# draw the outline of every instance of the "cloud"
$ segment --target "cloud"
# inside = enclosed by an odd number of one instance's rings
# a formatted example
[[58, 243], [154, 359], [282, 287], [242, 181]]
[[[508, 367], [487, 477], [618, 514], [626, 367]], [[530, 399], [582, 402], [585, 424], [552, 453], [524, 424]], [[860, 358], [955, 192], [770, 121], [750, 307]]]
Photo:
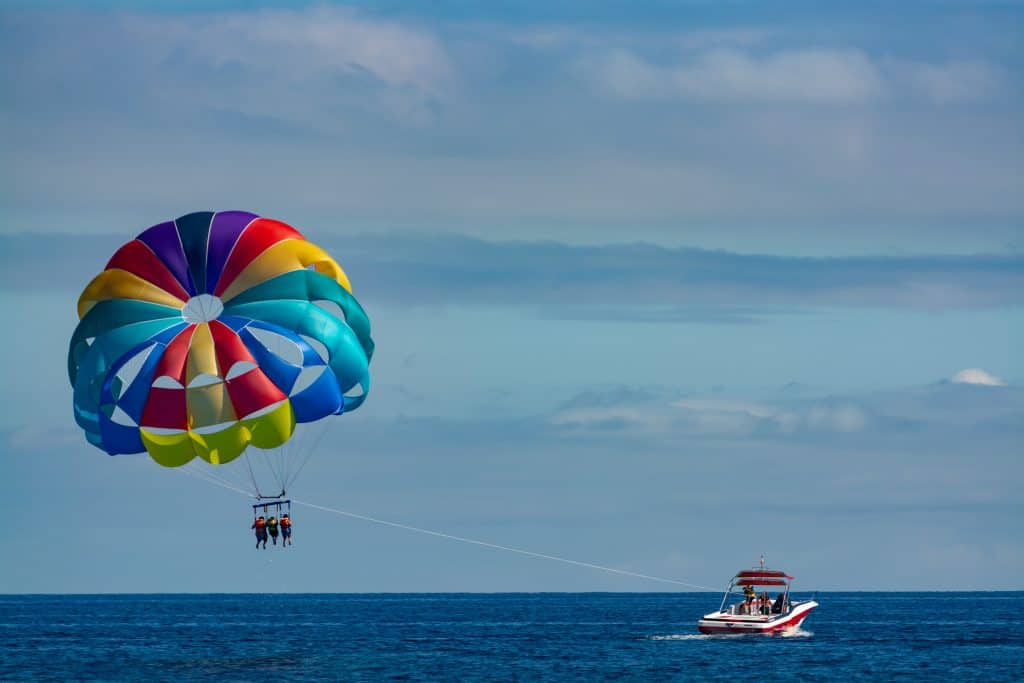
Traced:
[[876, 440], [907, 438], [914, 440], [947, 439], [952, 442], [1021, 437], [1023, 424], [1019, 416], [1024, 407], [1024, 390], [1008, 388], [998, 395], [980, 398], [970, 386], [939, 384], [927, 387], [911, 387], [885, 392], [842, 395], [818, 394], [791, 398], [789, 390], [756, 398], [732, 397], [702, 394], [681, 396], [678, 390], [613, 387], [585, 392], [562, 405], [547, 417], [547, 424], [562, 436], [584, 438], [606, 438], [612, 436], [666, 443], [689, 439], [721, 439], [743, 441], [777, 441], [810, 442], [850, 439], [859, 443]]
[[850, 400], [820, 400], [813, 402], [778, 404], [702, 397], [681, 399], [659, 403], [648, 401], [638, 403], [625, 396], [615, 405], [584, 407], [564, 407], [550, 418], [550, 424], [567, 434], [591, 434], [608, 432], [648, 437], [671, 438], [695, 437], [744, 439], [751, 438], [785, 437], [856, 433], [871, 427], [874, 421], [865, 408]]
[[[498, 235], [594, 242], [621, 240], [623, 234], [670, 244], [772, 250], [780, 242], [802, 253], [828, 253], [836, 243], [861, 254], [871, 249], [911, 251], [925, 245], [956, 252], [1001, 250], [1016, 239], [1024, 194], [1020, 193], [1019, 96], [1009, 77], [1018, 49], [999, 50], [1006, 33], [986, 31], [983, 37], [952, 32], [915, 37], [931, 48], [918, 47], [890, 26], [868, 42], [855, 24], [787, 27], [785, 20], [765, 27], [719, 21], [659, 20], [659, 24], [566, 22], [567, 28], [510, 20], [468, 25], [418, 12], [333, 7], [219, 12], [9, 12], [0, 17], [0, 42], [9, 58], [0, 63], [5, 100], [1, 231], [44, 228], [96, 231], [164, 212], [187, 212], [201, 204], [237, 205], [359, 229], [454, 230], [494, 239]], [[941, 41], [956, 33], [956, 51]]]
[[922, 63], [897, 63], [894, 68], [910, 87], [932, 100], [941, 104], [974, 101], [992, 97], [1000, 93], [1006, 80], [1003, 71], [990, 63], [980, 60], [954, 61], [936, 64]]
[[477, 303], [543, 306], [546, 314], [579, 319], [589, 310], [594, 317], [613, 309], [612, 319], [666, 320], [711, 319], [712, 313], [756, 320], [752, 307], [769, 306], [757, 315], [777, 313], [771, 306], [878, 306], [900, 308], [943, 309], [970, 306], [1010, 306], [1024, 304], [1024, 256], [939, 256], [808, 258], [755, 255], [687, 248], [669, 248], [646, 244], [570, 245], [553, 242], [490, 242], [463, 237], [439, 235], [429, 238], [397, 237], [366, 237], [338, 242], [333, 252], [343, 255], [363, 286], [382, 296], [411, 303]]
[[582, 74], [611, 95], [631, 99], [684, 99], [709, 102], [790, 103], [843, 105], [865, 103], [882, 98], [899, 99], [916, 96], [941, 104], [982, 100], [1000, 92], [1007, 78], [1001, 68], [983, 59], [934, 62], [874, 58], [859, 49], [800, 49], [786, 48], [756, 53], [732, 47], [714, 47], [696, 51], [678, 62], [655, 63], [626, 48], [613, 48], [585, 58], [578, 64]]
[[[364, 296], [404, 306], [490, 305], [532, 308], [545, 317], [651, 322], [748, 323], [779, 316], [802, 314], [821, 306], [859, 306], [935, 310], [980, 307], [1018, 306], [1024, 303], [1024, 256], [936, 256], [809, 258], [743, 254], [690, 248], [670, 248], [647, 244], [573, 245], [554, 242], [494, 242], [450, 234], [425, 237], [398, 233], [382, 236], [366, 235], [315, 240], [337, 257]], [[128, 236], [0, 235], [0, 287], [9, 289], [30, 286], [80, 291]]]
[[625, 50], [614, 50], [599, 60], [595, 67], [598, 82], [613, 94], [629, 98], [684, 98], [700, 100], [774, 102], [843, 103], [866, 101], [876, 97], [882, 92], [882, 80], [875, 66], [862, 52], [854, 50], [783, 50], [758, 58], [737, 50], [714, 49], [682, 63], [668, 66], [657, 66]]
[[990, 374], [982, 369], [974, 368], [969, 368], [958, 372], [951, 378], [953, 383], [978, 385], [989, 386], [1005, 386], [1006, 384], [1003, 380]]
[[[48, 87], [58, 87], [75, 97], [77, 110], [92, 114], [91, 109], [107, 110], [118, 122], [144, 113], [154, 123], [164, 120], [169, 132], [211, 116], [234, 116], [233, 124], [266, 120], [294, 133], [294, 127], [328, 131], [341, 131], [370, 111], [399, 121], [418, 122], [430, 100], [446, 97], [455, 82], [454, 67], [441, 41], [428, 30], [391, 20], [375, 19], [344, 8], [322, 6], [295, 10], [266, 9], [246, 12], [158, 13], [109, 13], [69, 15], [12, 15], [6, 18], [4, 33], [21, 44], [19, 63], [9, 65], [10, 82], [20, 96], [45, 107]], [[113, 77], [99, 77], [98, 73], [117, 74]]]

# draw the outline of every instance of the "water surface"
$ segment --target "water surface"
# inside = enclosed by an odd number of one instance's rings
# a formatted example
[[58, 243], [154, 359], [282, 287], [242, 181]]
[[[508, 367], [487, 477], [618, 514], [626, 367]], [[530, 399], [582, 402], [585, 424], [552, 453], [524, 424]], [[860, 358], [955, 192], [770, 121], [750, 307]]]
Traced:
[[1024, 592], [1008, 593], [819, 593], [820, 606], [792, 636], [702, 636], [695, 631], [697, 617], [718, 607], [720, 596], [689, 593], [481, 594], [0, 596], [0, 679], [101, 680], [552, 680], [630, 679], [635, 680], [735, 679], [740, 680], [1020, 680], [1024, 669]]

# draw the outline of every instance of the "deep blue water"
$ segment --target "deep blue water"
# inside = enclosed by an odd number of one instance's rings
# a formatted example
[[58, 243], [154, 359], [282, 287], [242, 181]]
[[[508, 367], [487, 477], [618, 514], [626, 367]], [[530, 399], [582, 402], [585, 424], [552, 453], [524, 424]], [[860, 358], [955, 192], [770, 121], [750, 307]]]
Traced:
[[819, 593], [820, 606], [795, 636], [699, 636], [694, 625], [698, 616], [717, 608], [720, 597], [709, 594], [489, 594], [0, 596], [0, 679], [207, 680], [591, 680], [616, 678], [635, 680], [737, 679], [742, 680], [1021, 680], [1024, 675], [1024, 593]]

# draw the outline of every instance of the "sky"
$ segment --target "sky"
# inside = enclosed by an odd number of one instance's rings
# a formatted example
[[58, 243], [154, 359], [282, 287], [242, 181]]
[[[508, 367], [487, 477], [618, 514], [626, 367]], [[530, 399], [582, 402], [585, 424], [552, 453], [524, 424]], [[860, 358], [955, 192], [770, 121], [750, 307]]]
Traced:
[[1024, 90], [1024, 8], [1017, 2], [638, 2], [76, 3], [0, 1], [0, 308], [6, 392], [0, 417], [1, 593], [102, 592], [644, 591], [686, 588], [522, 556], [297, 506], [295, 548], [253, 554], [249, 500], [217, 483], [247, 486], [242, 464], [164, 470], [144, 455], [110, 457], [86, 443], [72, 416], [66, 361], [78, 295], [116, 249], [146, 227], [193, 211], [243, 209], [289, 222], [337, 258], [374, 325], [373, 389], [362, 408], [297, 436], [289, 454], [312, 454], [290, 493], [296, 500], [505, 546], [716, 588], [763, 554], [809, 590], [1020, 590], [1024, 501]]

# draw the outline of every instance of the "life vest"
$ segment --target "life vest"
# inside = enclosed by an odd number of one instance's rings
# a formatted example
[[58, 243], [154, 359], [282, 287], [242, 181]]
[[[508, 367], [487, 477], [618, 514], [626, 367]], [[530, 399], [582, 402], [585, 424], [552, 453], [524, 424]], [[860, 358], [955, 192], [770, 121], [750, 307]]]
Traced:
[[257, 519], [254, 523], [254, 528], [259, 529], [260, 529], [264, 528], [266, 523], [265, 520], [259, 519]]
[[276, 519], [272, 519], [268, 521], [268, 527], [271, 529], [276, 529], [278, 525], [278, 521]]
[[282, 518], [280, 521], [281, 526], [287, 528], [291, 527], [291, 522], [290, 518]]

